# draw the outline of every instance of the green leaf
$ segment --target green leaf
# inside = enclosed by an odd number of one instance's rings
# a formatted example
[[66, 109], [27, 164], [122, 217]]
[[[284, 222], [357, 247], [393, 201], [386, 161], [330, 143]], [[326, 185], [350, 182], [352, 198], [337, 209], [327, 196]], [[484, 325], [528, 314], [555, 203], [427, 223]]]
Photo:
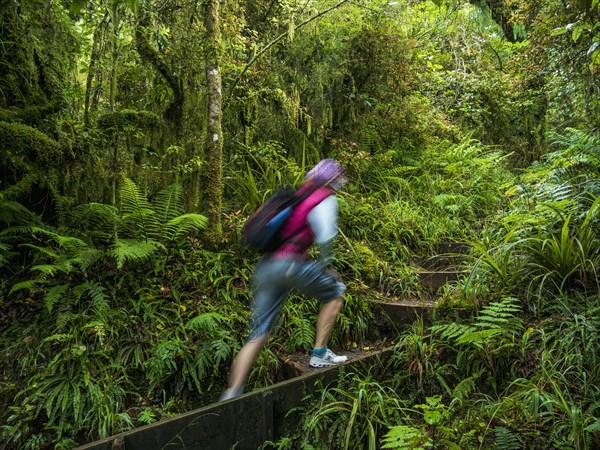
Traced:
[[111, 250], [112, 255], [117, 259], [117, 268], [121, 269], [126, 261], [133, 261], [146, 259], [154, 253], [158, 249], [163, 247], [159, 242], [149, 239], [145, 240], [119, 239], [114, 245]]
[[588, 425], [585, 429], [585, 431], [590, 433], [600, 431], [600, 420], [595, 420], [597, 421], [592, 424]]
[[45, 301], [48, 312], [52, 312], [54, 305], [61, 299], [63, 295], [68, 289], [68, 285], [59, 285], [52, 287], [45, 296]]
[[86, 5], [87, 4], [87, 0], [73, 0], [70, 6], [69, 11], [71, 15], [75, 15], [81, 12]]
[[561, 35], [567, 32], [568, 31], [567, 27], [559, 27], [554, 29], [553, 29], [550, 34], [553, 36], [556, 36]]

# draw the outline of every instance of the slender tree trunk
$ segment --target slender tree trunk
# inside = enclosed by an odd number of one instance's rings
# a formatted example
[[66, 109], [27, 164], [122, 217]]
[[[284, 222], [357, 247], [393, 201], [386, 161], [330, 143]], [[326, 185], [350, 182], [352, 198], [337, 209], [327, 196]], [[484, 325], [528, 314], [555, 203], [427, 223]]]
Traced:
[[106, 13], [103, 19], [94, 31], [92, 47], [92, 51], [88, 68], [88, 72], [86, 82], [85, 100], [84, 109], [84, 123], [87, 129], [90, 125], [90, 120], [89, 116], [90, 110], [90, 105], [92, 96], [93, 84], [97, 69], [97, 64], [100, 57], [100, 50], [103, 31], [106, 26], [106, 22], [108, 18], [108, 13]]
[[222, 233], [221, 224], [223, 155], [222, 112], [222, 103], [221, 75], [219, 71], [219, 62], [221, 51], [220, 21], [219, 12], [219, 0], [206, 0], [205, 26], [207, 34], [206, 74], [208, 98], [207, 125], [207, 134], [205, 150], [206, 160], [204, 183], [205, 189], [203, 193], [203, 206], [211, 225], [206, 236], [210, 243], [215, 244], [219, 241]]
[[112, 58], [112, 65], [110, 79], [109, 104], [111, 110], [114, 111], [117, 92], [117, 71], [119, 55], [118, 41], [119, 27], [119, 15], [118, 4], [116, 1], [113, 10], [112, 23], [113, 27]]

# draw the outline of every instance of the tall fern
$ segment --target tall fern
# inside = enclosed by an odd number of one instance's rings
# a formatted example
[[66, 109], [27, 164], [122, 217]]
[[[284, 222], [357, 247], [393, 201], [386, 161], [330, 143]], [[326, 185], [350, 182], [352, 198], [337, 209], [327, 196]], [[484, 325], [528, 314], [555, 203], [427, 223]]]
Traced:
[[141, 239], [147, 239], [158, 229], [159, 223], [154, 210], [151, 204], [132, 180], [126, 178], [123, 182], [121, 193], [120, 213], [122, 217], [126, 231], [135, 237]]

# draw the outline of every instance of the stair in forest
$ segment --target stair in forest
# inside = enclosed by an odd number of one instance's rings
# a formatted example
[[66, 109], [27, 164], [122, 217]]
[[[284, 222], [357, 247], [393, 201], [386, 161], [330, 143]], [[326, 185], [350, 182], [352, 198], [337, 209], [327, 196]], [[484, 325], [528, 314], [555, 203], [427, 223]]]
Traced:
[[[341, 371], [354, 371], [362, 365], [382, 364], [393, 354], [393, 347], [381, 345], [377, 348], [360, 348], [341, 352], [350, 358], [347, 363], [327, 369], [313, 369], [308, 367], [308, 355], [289, 355], [282, 359], [281, 382], [245, 394], [229, 401], [216, 403], [170, 418], [166, 419], [78, 447], [83, 450], [178, 449], [206, 449], [217, 450], [235, 448], [240, 450], [257, 448], [266, 441], [274, 441], [295, 431], [300, 419], [300, 412], [296, 410], [308, 392], [312, 390], [318, 381], [326, 385], [335, 380]], [[418, 262], [417, 274], [423, 286], [430, 291], [431, 297], [424, 300], [371, 300], [376, 324], [384, 335], [393, 329], [391, 337], [396, 338], [398, 328], [412, 324], [419, 317], [426, 323], [430, 321], [435, 302], [435, 292], [442, 286], [457, 279], [460, 274], [458, 269], [454, 269], [461, 260], [464, 246], [456, 246], [450, 251]]]
[[266, 441], [274, 441], [295, 431], [301, 418], [300, 412], [295, 410], [309, 392], [315, 389], [315, 383], [320, 382], [326, 385], [336, 380], [341, 372], [356, 370], [361, 365], [380, 365], [392, 355], [392, 347], [386, 347], [370, 353], [358, 356], [341, 365], [326, 369], [310, 370], [291, 379], [247, 393], [231, 400], [217, 403], [148, 425], [144, 426], [78, 447], [82, 450], [108, 450], [193, 449], [228, 450], [232, 448], [239, 450], [254, 450]]
[[462, 268], [466, 255], [471, 247], [467, 243], [459, 242], [454, 243], [446, 243], [438, 246], [436, 255], [428, 257], [415, 259], [412, 263], [416, 266], [415, 271], [419, 279], [420, 285], [434, 295], [435, 295], [440, 288], [449, 283], [455, 282], [462, 276], [468, 273]]

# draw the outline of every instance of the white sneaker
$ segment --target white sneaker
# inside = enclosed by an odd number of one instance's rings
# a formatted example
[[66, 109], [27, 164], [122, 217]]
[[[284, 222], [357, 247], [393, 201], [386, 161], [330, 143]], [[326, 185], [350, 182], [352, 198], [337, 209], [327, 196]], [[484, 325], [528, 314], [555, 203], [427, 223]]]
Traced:
[[343, 356], [339, 356], [329, 349], [322, 355], [312, 355], [309, 362], [309, 366], [315, 368], [319, 368], [328, 367], [343, 363], [347, 361], [348, 357], [344, 355]]
[[224, 391], [221, 395], [219, 401], [224, 401], [232, 399], [242, 395], [243, 391], [243, 389], [239, 388], [229, 388]]

